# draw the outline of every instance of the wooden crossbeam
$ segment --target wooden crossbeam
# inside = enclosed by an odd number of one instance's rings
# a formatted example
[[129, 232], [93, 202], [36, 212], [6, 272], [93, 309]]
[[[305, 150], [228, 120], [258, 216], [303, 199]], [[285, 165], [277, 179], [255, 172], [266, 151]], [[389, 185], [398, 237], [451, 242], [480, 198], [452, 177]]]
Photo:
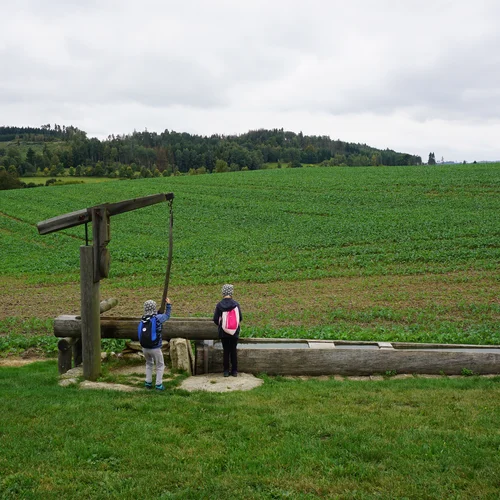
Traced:
[[105, 203], [95, 207], [91, 207], [62, 215], [42, 221], [37, 224], [37, 228], [40, 235], [47, 234], [90, 222], [92, 221], [92, 209], [104, 208], [110, 216], [123, 213], [173, 199], [174, 193], [160, 193], [139, 198], [131, 199], [113, 203]]

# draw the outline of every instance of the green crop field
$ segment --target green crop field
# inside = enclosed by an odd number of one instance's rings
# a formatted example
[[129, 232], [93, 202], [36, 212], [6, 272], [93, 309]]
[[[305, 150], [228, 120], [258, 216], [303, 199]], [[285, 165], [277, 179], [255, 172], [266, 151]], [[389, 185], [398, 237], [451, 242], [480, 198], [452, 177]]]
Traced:
[[[79, 277], [79, 246], [86, 242], [83, 226], [44, 236], [37, 235], [36, 223], [42, 220], [105, 202], [114, 202], [161, 192], [175, 192], [174, 256], [171, 284], [172, 293], [178, 293], [177, 311], [185, 315], [208, 315], [222, 282], [234, 282], [247, 309], [247, 335], [262, 335], [369, 338], [375, 335], [378, 340], [425, 340], [500, 343], [499, 271], [500, 251], [500, 164], [447, 166], [281, 169], [64, 186], [55, 188], [5, 191], [0, 194], [1, 273], [11, 290], [2, 292], [4, 298], [18, 289], [47, 287], [52, 292], [77, 285]], [[141, 293], [162, 288], [168, 244], [168, 205], [164, 203], [111, 218], [111, 274], [102, 286], [126, 297], [141, 300]], [[12, 314], [5, 305], [1, 316], [35, 316], [28, 313]], [[56, 309], [51, 300], [38, 313], [42, 315], [51, 304], [50, 315]]]
[[[349, 169], [329, 168], [266, 171], [120, 182], [89, 186], [76, 185], [57, 189], [9, 191], [2, 193], [0, 200], [3, 266], [2, 273], [7, 275], [28, 274], [34, 279], [46, 280], [47, 274], [78, 276], [78, 246], [84, 242], [83, 226], [48, 236], [38, 236], [35, 224], [44, 219], [104, 202], [113, 202], [159, 192], [175, 192], [175, 281], [188, 284], [218, 283], [222, 280], [256, 282], [381, 274], [412, 274], [470, 269], [495, 270], [500, 257], [500, 166], [467, 166], [443, 168], [418, 167]], [[153, 274], [161, 274], [164, 261], [168, 207], [165, 203], [112, 218], [112, 251], [114, 277], [144, 275], [144, 283]]]

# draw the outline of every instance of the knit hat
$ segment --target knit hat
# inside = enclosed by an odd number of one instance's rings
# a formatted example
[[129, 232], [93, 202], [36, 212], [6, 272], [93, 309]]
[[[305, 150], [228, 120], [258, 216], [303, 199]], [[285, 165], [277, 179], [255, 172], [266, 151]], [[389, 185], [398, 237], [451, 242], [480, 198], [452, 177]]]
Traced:
[[222, 296], [232, 296], [234, 291], [234, 288], [232, 284], [224, 284], [222, 288]]
[[144, 304], [144, 315], [151, 315], [156, 314], [157, 310], [157, 305], [155, 301], [151, 300], [147, 300]]

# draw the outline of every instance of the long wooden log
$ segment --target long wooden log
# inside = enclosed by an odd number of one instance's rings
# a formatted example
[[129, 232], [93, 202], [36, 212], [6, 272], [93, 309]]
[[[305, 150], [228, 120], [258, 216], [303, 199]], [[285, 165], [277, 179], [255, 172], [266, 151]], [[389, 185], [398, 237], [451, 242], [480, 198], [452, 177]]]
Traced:
[[[500, 374], [500, 346], [461, 346], [439, 345], [442, 349], [436, 348], [431, 343], [425, 346], [429, 349], [417, 348], [417, 344], [404, 345], [398, 342], [398, 349], [388, 349], [372, 343], [373, 349], [361, 348], [371, 343], [364, 343], [360, 348], [332, 348], [332, 342], [325, 342], [324, 348], [311, 348], [303, 341], [305, 347], [287, 348], [263, 348], [263, 339], [242, 339], [238, 351], [238, 371], [255, 374], [266, 373], [273, 375], [356, 375], [365, 376], [390, 372], [410, 374], [461, 374], [464, 368], [478, 374]], [[196, 349], [196, 374], [206, 372], [207, 358], [208, 354], [208, 372], [222, 372], [222, 349], [217, 343], [215, 348], [208, 348], [198, 342]], [[292, 342], [286, 340], [272, 339], [274, 344]], [[457, 349], [451, 352], [443, 349], [454, 347]], [[261, 347], [252, 347], [253, 343], [261, 343]], [[347, 343], [334, 342], [340, 346]], [[267, 343], [271, 344], [271, 339], [267, 339]], [[354, 343], [349, 343], [350, 347], [354, 347]], [[467, 348], [474, 348], [473, 352]]]
[[[164, 339], [176, 338], [177, 337], [193, 340], [203, 340], [218, 339], [218, 333], [217, 326], [212, 322], [211, 318], [172, 318], [163, 324], [163, 328], [162, 334]], [[101, 338], [112, 338], [138, 340], [137, 329], [140, 319], [137, 317], [126, 317], [108, 318], [102, 317], [100, 321], [101, 329]], [[54, 320], [54, 335], [57, 337], [80, 337], [81, 333], [81, 320], [79, 316], [67, 315], [61, 315]]]

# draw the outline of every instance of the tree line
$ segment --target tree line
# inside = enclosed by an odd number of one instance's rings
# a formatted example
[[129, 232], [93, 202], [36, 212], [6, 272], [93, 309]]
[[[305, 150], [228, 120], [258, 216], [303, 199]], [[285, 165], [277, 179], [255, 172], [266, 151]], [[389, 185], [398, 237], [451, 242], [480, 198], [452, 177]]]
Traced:
[[40, 127], [0, 127], [0, 170], [5, 171], [10, 175], [26, 176], [41, 175], [103, 176], [129, 178], [251, 170], [273, 167], [299, 167], [303, 165], [342, 166], [417, 165], [422, 163], [421, 157], [388, 149], [381, 150], [362, 144], [334, 140], [327, 136], [309, 136], [280, 129], [250, 131], [240, 135], [219, 135], [204, 136], [166, 130], [160, 133], [145, 131], [122, 135], [111, 135], [103, 140], [87, 137], [87, 133], [75, 127], [46, 124]]

